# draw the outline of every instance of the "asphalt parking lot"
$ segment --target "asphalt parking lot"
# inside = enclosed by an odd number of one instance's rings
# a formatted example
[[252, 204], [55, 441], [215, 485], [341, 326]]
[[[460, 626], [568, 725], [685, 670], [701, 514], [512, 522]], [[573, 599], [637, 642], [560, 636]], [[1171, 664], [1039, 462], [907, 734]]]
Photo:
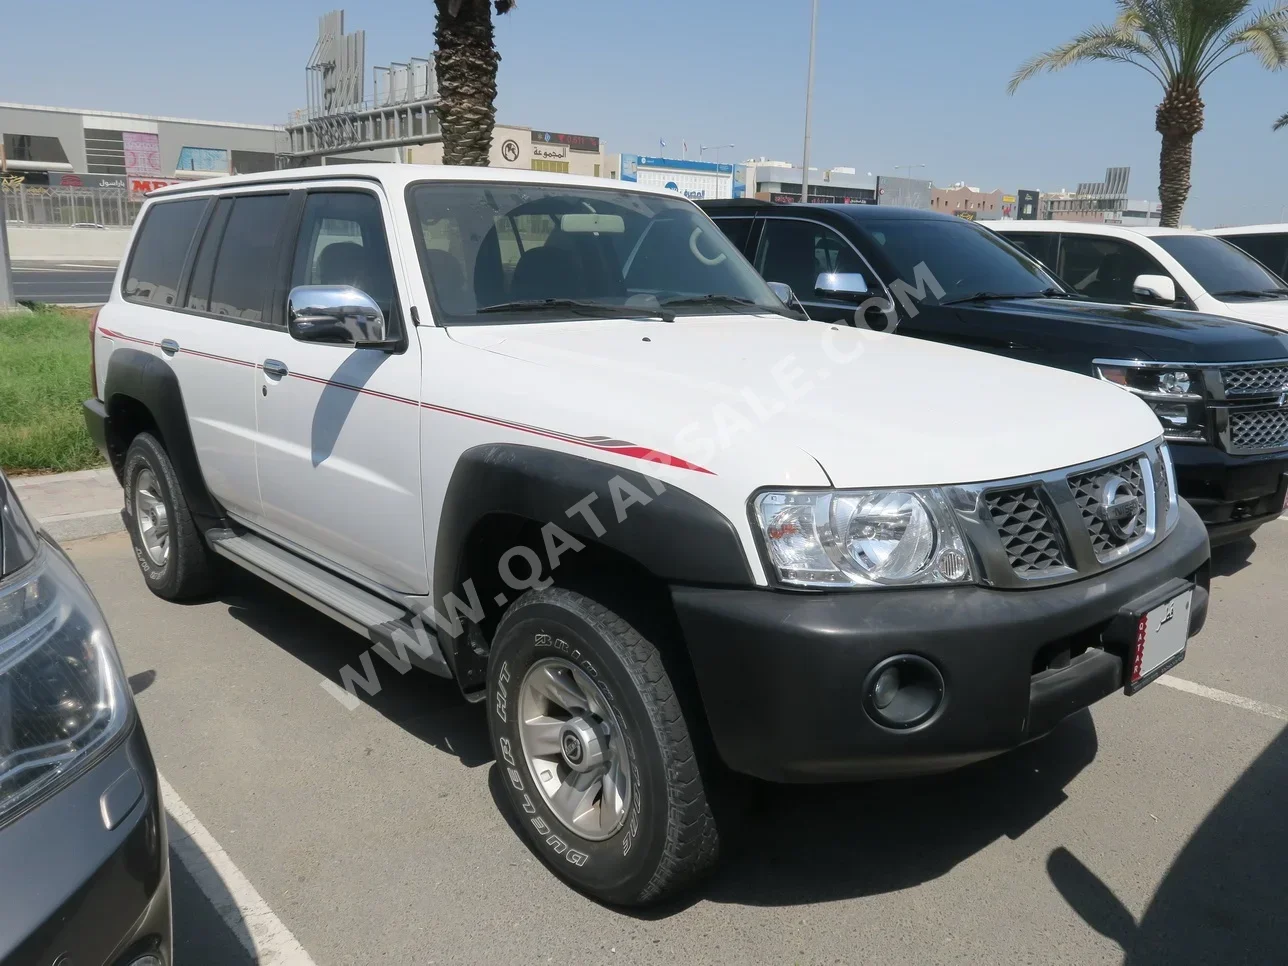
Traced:
[[[1284, 628], [1288, 625], [1288, 521], [1280, 519], [1250, 541], [1217, 552], [1211, 619], [1167, 684], [1155, 684], [1134, 698], [1113, 696], [1032, 746], [948, 776], [866, 786], [748, 788], [719, 873], [685, 900], [635, 916], [599, 906], [557, 882], [514, 834], [501, 813], [482, 706], [462, 703], [452, 684], [423, 675], [382, 673], [383, 691], [348, 711], [322, 684], [363, 651], [365, 642], [268, 585], [235, 577], [218, 600], [190, 606], [166, 605], [145, 590], [123, 533], [75, 541], [67, 546], [107, 612], [164, 778], [222, 849], [222, 865], [207, 866], [190, 847], [174, 870], [177, 959], [188, 966], [255, 962], [242, 946], [249, 932], [270, 936], [257, 961], [277, 964], [466, 963], [998, 963], [1288, 963], [1288, 674]], [[235, 914], [247, 882], [276, 920], [268, 931]], [[297, 945], [276, 944], [285, 929]]]

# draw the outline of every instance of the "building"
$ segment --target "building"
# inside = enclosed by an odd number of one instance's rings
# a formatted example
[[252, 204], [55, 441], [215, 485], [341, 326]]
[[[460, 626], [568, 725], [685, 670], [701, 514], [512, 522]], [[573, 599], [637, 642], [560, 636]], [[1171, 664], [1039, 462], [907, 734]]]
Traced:
[[[877, 200], [877, 179], [870, 174], [859, 175], [854, 167], [836, 167], [825, 170], [810, 168], [809, 187], [809, 203], [875, 204]], [[790, 163], [762, 158], [745, 162], [749, 190], [757, 199], [783, 203], [801, 202], [803, 180], [801, 167]]]
[[1065, 190], [1041, 194], [1039, 200], [1039, 219], [1094, 222], [1132, 226], [1158, 226], [1161, 221], [1161, 205], [1157, 202], [1128, 199], [1130, 167], [1107, 168], [1105, 179], [1101, 182], [1079, 184], [1077, 190], [1072, 192]]
[[0, 158], [0, 177], [10, 186], [84, 187], [125, 190], [135, 195], [166, 184], [196, 178], [274, 170], [277, 158], [286, 148], [284, 129], [276, 126], [215, 121], [205, 121], [149, 115], [0, 103], [0, 134], [4, 150]]
[[1016, 210], [1016, 197], [999, 189], [986, 193], [977, 188], [958, 183], [946, 188], [932, 188], [930, 210], [972, 220], [993, 220], [1014, 219]]
[[672, 190], [692, 200], [730, 199], [747, 197], [747, 169], [744, 165], [626, 154], [610, 155], [606, 176], [612, 179]]

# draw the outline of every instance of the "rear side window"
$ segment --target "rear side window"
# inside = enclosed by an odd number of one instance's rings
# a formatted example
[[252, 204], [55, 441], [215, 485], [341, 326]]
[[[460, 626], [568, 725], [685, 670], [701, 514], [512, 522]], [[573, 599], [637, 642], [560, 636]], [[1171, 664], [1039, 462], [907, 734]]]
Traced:
[[1059, 234], [1053, 233], [1040, 233], [1022, 234], [1007, 232], [1002, 236], [1053, 271], [1056, 266]]
[[130, 259], [122, 294], [129, 300], [163, 307], [174, 305], [185, 260], [208, 201], [204, 198], [153, 204], [149, 209], [140, 228]]
[[1248, 253], [1283, 278], [1288, 278], [1288, 233], [1277, 234], [1271, 233], [1259, 233], [1246, 235], [1226, 235], [1220, 237]]
[[233, 204], [232, 198], [221, 198], [217, 203], [202, 239], [193, 269], [186, 308], [202, 312], [209, 312], [209, 297], [214, 268], [218, 251]]
[[713, 219], [717, 225], [722, 231], [741, 251], [746, 252], [754, 220], [750, 218], [721, 218]]
[[277, 270], [279, 241], [288, 205], [288, 194], [242, 196], [235, 198], [214, 263], [208, 311], [214, 314], [249, 322], [262, 322], [270, 317], [269, 300], [275, 288], [274, 282]]

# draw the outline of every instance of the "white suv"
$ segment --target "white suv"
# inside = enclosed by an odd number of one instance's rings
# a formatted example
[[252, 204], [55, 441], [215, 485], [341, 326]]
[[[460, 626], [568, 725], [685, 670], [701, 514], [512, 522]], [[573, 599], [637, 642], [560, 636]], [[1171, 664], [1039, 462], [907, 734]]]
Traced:
[[88, 425], [125, 485], [125, 518], [147, 586], [171, 600], [215, 591], [215, 555], [261, 576], [369, 638], [375, 655], [334, 675], [356, 698], [412, 665], [457, 681], [466, 700], [485, 700], [494, 749], [514, 813], [535, 851], [562, 876], [606, 902], [654, 902], [714, 863], [719, 831], [708, 793], [726, 769], [780, 781], [836, 780], [951, 769], [1024, 743], [1114, 690], [1132, 693], [1178, 662], [1206, 614], [1209, 548], [1203, 524], [1177, 496], [1170, 457], [1151, 409], [1116, 386], [991, 355], [803, 320], [785, 306], [705, 214], [673, 192], [540, 173], [382, 165], [270, 173], [178, 186], [150, 196], [112, 294], [94, 326], [95, 397], [86, 403]]
[[1239, 247], [1209, 233], [1153, 227], [1126, 227], [1096, 223], [1032, 221], [1028, 222], [993, 222], [987, 224], [1044, 264], [1077, 291], [1100, 302], [1170, 306], [1257, 323], [1288, 331], [1288, 283]]

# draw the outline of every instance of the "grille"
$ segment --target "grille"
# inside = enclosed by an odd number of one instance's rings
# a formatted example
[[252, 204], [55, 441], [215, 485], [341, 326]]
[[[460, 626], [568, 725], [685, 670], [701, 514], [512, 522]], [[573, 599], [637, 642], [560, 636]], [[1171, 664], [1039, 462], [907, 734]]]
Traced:
[[[1103, 562], [1116, 551], [1145, 534], [1147, 524], [1147, 500], [1139, 460], [1133, 459], [1088, 473], [1070, 476], [1068, 482], [1098, 559]], [[1114, 522], [1106, 518], [1103, 505], [1104, 492], [1108, 482], [1119, 477], [1126, 484], [1118, 490], [1118, 501], [1129, 495], [1137, 500], [1137, 509], [1130, 518]]]
[[1227, 396], [1279, 393], [1288, 389], [1288, 365], [1266, 365], [1223, 369], [1221, 373]]
[[1288, 407], [1279, 409], [1251, 411], [1231, 411], [1230, 416], [1231, 452], [1245, 452], [1269, 449], [1288, 448]]
[[1030, 578], [1068, 567], [1055, 525], [1044, 506], [1035, 487], [1025, 487], [1012, 490], [988, 494], [985, 501], [1014, 573], [1022, 577]]

